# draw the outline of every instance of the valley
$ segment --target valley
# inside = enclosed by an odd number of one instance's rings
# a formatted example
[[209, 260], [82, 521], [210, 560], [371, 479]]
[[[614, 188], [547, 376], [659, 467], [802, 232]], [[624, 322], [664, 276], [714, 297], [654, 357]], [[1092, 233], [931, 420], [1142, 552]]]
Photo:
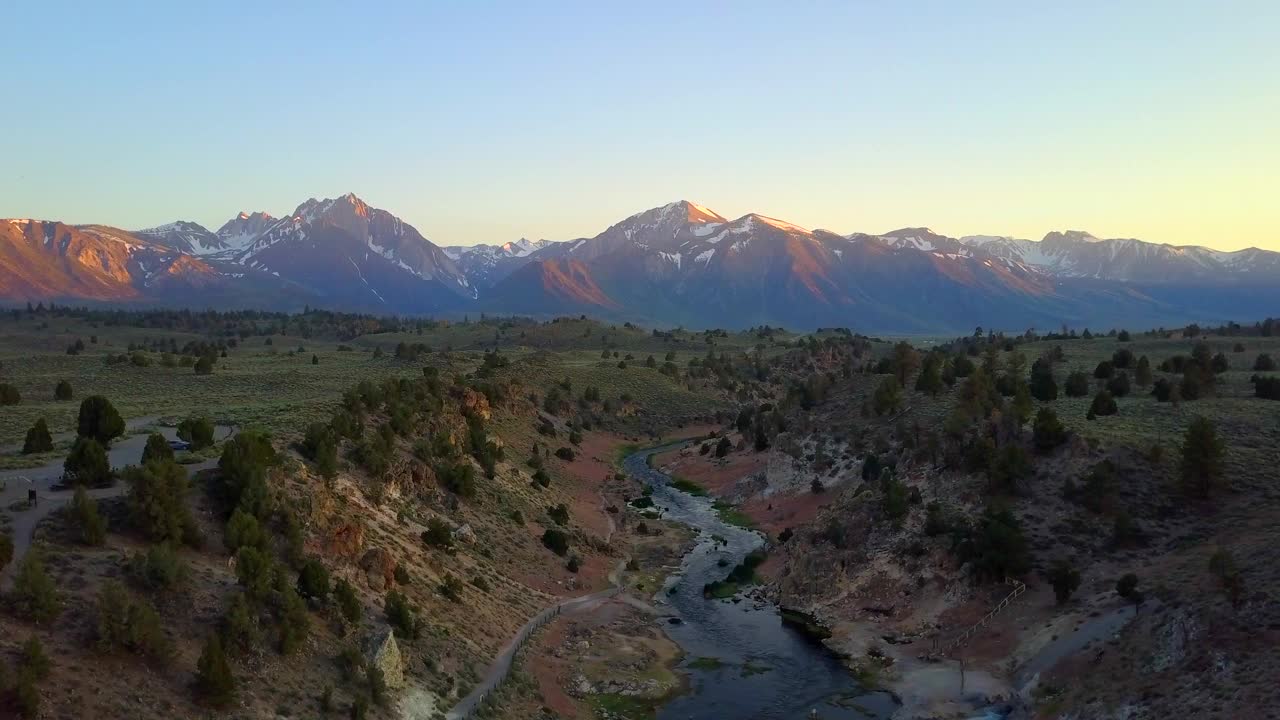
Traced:
[[[488, 316], [456, 321], [309, 313], [85, 310], [56, 305], [0, 315], [0, 471], [4, 546], [0, 706], [20, 716], [243, 717], [532, 718], [974, 718], [1155, 717], [1185, 705], [1206, 717], [1261, 711], [1277, 702], [1265, 678], [1274, 667], [1274, 535], [1279, 409], [1263, 387], [1280, 349], [1273, 324], [1012, 336], [989, 331], [915, 346], [838, 331], [657, 331], [570, 316], [548, 321]], [[106, 663], [124, 683], [90, 682], [78, 669]], [[527, 621], [561, 606], [507, 655]]]

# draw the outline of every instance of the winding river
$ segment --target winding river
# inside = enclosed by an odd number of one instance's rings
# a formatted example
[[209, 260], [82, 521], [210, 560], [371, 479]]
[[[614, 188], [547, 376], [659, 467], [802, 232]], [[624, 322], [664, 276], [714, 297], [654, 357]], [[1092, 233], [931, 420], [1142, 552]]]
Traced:
[[898, 706], [890, 694], [862, 688], [832, 652], [782, 623], [776, 606], [747, 598], [736, 601], [704, 599], [703, 585], [723, 579], [746, 555], [764, 543], [760, 534], [722, 522], [709, 500], [678, 491], [670, 485], [670, 476], [648, 467], [648, 457], [689, 443], [685, 441], [639, 451], [624, 458], [623, 469], [652, 488], [652, 500], [667, 518], [687, 525], [700, 532], [697, 545], [685, 558], [680, 572], [656, 598], [662, 608], [681, 621], [667, 626], [666, 632], [686, 653], [682, 668], [691, 678], [689, 691], [660, 707], [657, 720], [794, 720], [811, 717], [827, 720], [858, 720], [888, 718]]

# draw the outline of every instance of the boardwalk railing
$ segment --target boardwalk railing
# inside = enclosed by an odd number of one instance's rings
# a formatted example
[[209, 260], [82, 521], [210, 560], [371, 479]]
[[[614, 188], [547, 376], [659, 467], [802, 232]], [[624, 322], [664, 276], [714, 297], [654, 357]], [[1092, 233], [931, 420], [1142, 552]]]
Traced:
[[959, 635], [941, 648], [940, 654], [944, 656], [949, 654], [972, 638], [977, 632], [983, 628], [1002, 611], [1011, 605], [1013, 601], [1027, 590], [1026, 584], [1015, 578], [1006, 578], [1004, 583], [1012, 585], [1014, 589], [998, 603], [979, 621], [965, 630]]
[[600, 592], [582, 597], [567, 599], [545, 609], [533, 617], [523, 626], [496, 661], [489, 677], [485, 678], [480, 685], [454, 707], [445, 717], [449, 720], [465, 720], [475, 717], [509, 677], [515, 665], [515, 659], [534, 633], [559, 616], [565, 609], [602, 599], [612, 598], [622, 592], [622, 587], [616, 586]]

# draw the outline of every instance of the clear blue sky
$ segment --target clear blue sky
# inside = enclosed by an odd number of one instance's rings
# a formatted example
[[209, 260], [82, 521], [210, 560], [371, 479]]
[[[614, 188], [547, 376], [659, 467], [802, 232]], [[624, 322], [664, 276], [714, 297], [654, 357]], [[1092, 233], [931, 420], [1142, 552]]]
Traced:
[[691, 199], [732, 217], [753, 211], [846, 233], [924, 224], [947, 234], [1008, 234], [1038, 238], [1048, 230], [1070, 228], [1164, 242], [1280, 247], [1280, 2], [573, 3], [8, 2], [0, 14], [0, 84], [6, 103], [0, 119], [0, 215], [143, 227], [182, 218], [216, 227], [240, 209], [287, 213], [304, 199], [352, 192], [405, 218], [441, 245], [498, 242], [525, 236], [564, 239], [593, 234], [628, 214], [676, 199]]

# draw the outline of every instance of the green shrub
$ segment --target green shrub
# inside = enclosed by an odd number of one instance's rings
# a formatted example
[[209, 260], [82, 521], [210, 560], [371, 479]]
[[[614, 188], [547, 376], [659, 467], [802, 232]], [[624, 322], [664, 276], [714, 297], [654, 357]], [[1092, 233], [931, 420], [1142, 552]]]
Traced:
[[151, 433], [148, 437], [141, 459], [141, 464], [146, 464], [152, 462], [174, 461], [174, 454], [167, 439], [161, 433]]
[[44, 418], [39, 418], [27, 432], [22, 450], [22, 454], [31, 454], [48, 452], [52, 451], [54, 447], [50, 431]]
[[67, 482], [74, 485], [85, 485], [93, 487], [104, 487], [112, 484], [113, 476], [106, 450], [97, 440], [87, 437], [78, 437], [64, 462], [64, 477]]
[[107, 522], [99, 512], [95, 501], [89, 497], [83, 485], [77, 485], [73, 496], [70, 513], [73, 524], [81, 541], [90, 546], [100, 546], [104, 543], [107, 530]]
[[197, 528], [186, 499], [188, 488], [186, 469], [172, 462], [158, 462], [142, 466], [128, 466], [123, 473], [123, 480], [128, 486], [127, 503], [132, 524], [154, 542], [182, 542], [197, 547], [200, 543]]
[[99, 394], [84, 399], [80, 405], [77, 424], [77, 435], [82, 438], [92, 438], [105, 448], [114, 439], [125, 432], [125, 422], [109, 400]]

